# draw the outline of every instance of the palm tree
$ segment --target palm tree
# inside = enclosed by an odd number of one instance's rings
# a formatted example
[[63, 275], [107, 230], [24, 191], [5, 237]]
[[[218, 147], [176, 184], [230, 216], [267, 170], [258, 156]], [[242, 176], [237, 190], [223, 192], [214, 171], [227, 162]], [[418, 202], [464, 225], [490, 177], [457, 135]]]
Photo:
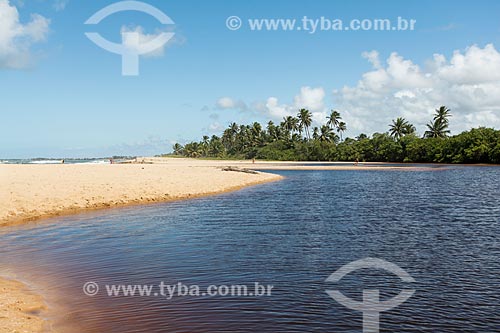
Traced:
[[397, 140], [399, 140], [405, 135], [408, 128], [409, 123], [403, 118], [399, 116], [396, 120], [392, 120], [392, 124], [388, 125], [390, 126], [389, 134]]
[[280, 132], [276, 129], [279, 127], [275, 126], [275, 125], [273, 121], [269, 121], [266, 128], [268, 136], [272, 142], [277, 141], [279, 138], [278, 133]]
[[314, 127], [313, 130], [313, 139], [316, 140], [319, 138], [319, 129], [318, 127]]
[[186, 156], [195, 158], [200, 156], [202, 151], [201, 150], [200, 144], [197, 142], [193, 142], [185, 145], [184, 152]]
[[239, 127], [237, 123], [233, 122], [229, 126], [223, 133], [222, 138], [222, 142], [226, 149], [227, 150], [231, 152], [234, 152], [236, 140], [236, 137], [239, 131]]
[[450, 132], [448, 129], [449, 122], [448, 118], [451, 117], [450, 109], [444, 106], [439, 107], [441, 108], [435, 110], [436, 112], [432, 122], [428, 123], [427, 126], [428, 130], [424, 134], [425, 137], [442, 138], [446, 137]]
[[366, 134], [362, 133], [360, 134], [356, 137], [357, 142], [358, 141], [360, 141], [368, 138], [368, 136]]
[[322, 125], [320, 129], [320, 131], [318, 139], [319, 141], [328, 142], [333, 142], [335, 138], [335, 134], [332, 129], [332, 128], [326, 125]]
[[415, 126], [409, 123], [408, 122], [404, 130], [404, 134], [407, 135], [415, 134], [416, 130]]
[[207, 156], [209, 151], [209, 136], [205, 135], [202, 137], [201, 150], [202, 154], [205, 156]]
[[440, 122], [448, 124], [449, 122], [448, 118], [452, 116], [450, 112], [451, 110], [449, 109], [445, 106], [441, 106], [440, 108], [435, 110], [436, 112], [436, 114], [433, 119], [434, 121], [439, 120]]
[[293, 133], [291, 138], [291, 142], [297, 142], [301, 141], [302, 138], [300, 134], [296, 133]]
[[295, 117], [292, 117], [292, 123], [293, 131], [299, 131], [299, 119]]
[[306, 109], [302, 108], [304, 109], [300, 109], [298, 114], [297, 117], [299, 121], [299, 127], [300, 129], [304, 129], [306, 133], [308, 139], [310, 139], [309, 128], [311, 126], [312, 122], [312, 115], [310, 111]]
[[344, 122], [340, 122], [337, 127], [337, 131], [340, 135], [340, 139], [342, 142], [342, 133], [346, 131], [347, 130], [346, 123]]
[[334, 110], [331, 110], [331, 112], [329, 116], [327, 116], [328, 122], [327, 120], [327, 125], [331, 127], [333, 129], [338, 129], [339, 123], [340, 125], [340, 120], [342, 119], [339, 112]]
[[428, 138], [445, 138], [451, 132], [447, 129], [449, 125], [443, 122], [442, 122], [438, 119], [433, 122], [431, 122], [426, 125], [428, 129], [425, 133], [424, 136]]
[[224, 147], [219, 137], [215, 135], [213, 135], [210, 140], [209, 147], [209, 154], [212, 156], [221, 157], [219, 156], [223, 155], [224, 149]]
[[173, 151], [175, 155], [182, 155], [184, 147], [180, 144], [179, 143], [175, 143], [173, 146]]
[[290, 136], [293, 132], [298, 130], [298, 123], [299, 123], [298, 119], [292, 116], [286, 116], [288, 117], [284, 117], [283, 120], [282, 125], [287, 132], [288, 132]]
[[232, 136], [234, 136], [238, 133], [239, 127], [237, 123], [234, 122], [229, 125], [230, 134], [231, 132]]
[[260, 123], [256, 122], [254, 122], [250, 130], [251, 140], [252, 145], [255, 146], [259, 145], [263, 143], [262, 126]]
[[238, 133], [236, 139], [236, 144], [238, 148], [236, 148], [240, 151], [241, 151], [248, 147], [248, 146], [250, 142], [250, 129], [249, 131], [250, 127], [247, 125], [241, 125], [240, 124]]

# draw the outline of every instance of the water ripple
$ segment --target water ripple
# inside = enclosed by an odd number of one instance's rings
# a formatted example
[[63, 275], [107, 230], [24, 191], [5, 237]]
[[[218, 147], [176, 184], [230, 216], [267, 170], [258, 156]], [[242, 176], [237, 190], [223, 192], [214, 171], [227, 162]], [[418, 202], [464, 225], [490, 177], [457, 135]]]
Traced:
[[[262, 185], [214, 197], [140, 207], [110, 210], [48, 220], [37, 225], [5, 229], [0, 236], [0, 267], [14, 271], [29, 281], [39, 282], [40, 289], [65, 309], [56, 318], [58, 328], [66, 333], [74, 326], [78, 332], [345, 332], [361, 332], [362, 320], [361, 313], [347, 309], [332, 300], [324, 291], [336, 287], [349, 297], [361, 300], [362, 289], [379, 288], [383, 299], [392, 297], [408, 286], [386, 272], [361, 270], [344, 277], [336, 286], [323, 282], [334, 270], [351, 261], [366, 257], [377, 257], [393, 262], [408, 271], [415, 279], [415, 295], [399, 307], [381, 314], [381, 332], [497, 332], [500, 325], [498, 293], [500, 270], [500, 173], [498, 168], [452, 168], [438, 172], [308, 171], [281, 171], [287, 178], [281, 182]], [[271, 297], [177, 297], [170, 300], [156, 297], [84, 297], [81, 288], [86, 281], [119, 284], [183, 283], [204, 286], [215, 284], [250, 284], [254, 282], [275, 285]]]

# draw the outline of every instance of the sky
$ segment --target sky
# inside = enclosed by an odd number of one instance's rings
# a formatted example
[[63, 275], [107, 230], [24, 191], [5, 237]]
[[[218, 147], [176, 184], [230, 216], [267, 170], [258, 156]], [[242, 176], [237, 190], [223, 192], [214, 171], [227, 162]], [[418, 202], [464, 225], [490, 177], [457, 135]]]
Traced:
[[[361, 133], [386, 132], [392, 119], [405, 116], [422, 133], [436, 108], [444, 104], [452, 110], [451, 129], [454, 134], [476, 126], [500, 127], [500, 1], [343, 1], [259, 0], [245, 1], [217, 0], [144, 0], [168, 16], [175, 23], [165, 25], [147, 13], [132, 11], [113, 13], [94, 26], [83, 24], [97, 11], [119, 1], [97, 0], [0, 0], [0, 159], [38, 157], [98, 157], [116, 155], [149, 155], [169, 152], [173, 143], [200, 139], [202, 135], [220, 134], [230, 123], [277, 122], [304, 107], [312, 111], [315, 125], [322, 123], [331, 109], [338, 110], [347, 124], [347, 135], [353, 137]], [[398, 17], [415, 20], [415, 29], [399, 31], [307, 30], [251, 30], [249, 19], [296, 19], [299, 23], [303, 18], [340, 20], [346, 25], [353, 20], [390, 19], [392, 24]], [[135, 32], [140, 38], [135, 44], [124, 39], [124, 44], [138, 52], [146, 43], [162, 33], [174, 33], [174, 37], [158, 50], [139, 56], [139, 76], [122, 76], [122, 56], [104, 50], [86, 37], [85, 32], [96, 32], [111, 42], [122, 43], [122, 33]], [[234, 31], [227, 26], [230, 16], [239, 16], [242, 26]]]

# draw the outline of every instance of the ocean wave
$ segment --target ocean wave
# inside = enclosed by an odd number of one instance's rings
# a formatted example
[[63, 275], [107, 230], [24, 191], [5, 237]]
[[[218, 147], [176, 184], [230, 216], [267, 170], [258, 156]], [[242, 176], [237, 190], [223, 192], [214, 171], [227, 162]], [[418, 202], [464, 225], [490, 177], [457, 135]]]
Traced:
[[104, 160], [97, 160], [89, 161], [78, 163], [79, 164], [110, 164], [110, 160], [108, 159]]
[[28, 164], [61, 164], [61, 160], [32, 160], [34, 161], [29, 161]]

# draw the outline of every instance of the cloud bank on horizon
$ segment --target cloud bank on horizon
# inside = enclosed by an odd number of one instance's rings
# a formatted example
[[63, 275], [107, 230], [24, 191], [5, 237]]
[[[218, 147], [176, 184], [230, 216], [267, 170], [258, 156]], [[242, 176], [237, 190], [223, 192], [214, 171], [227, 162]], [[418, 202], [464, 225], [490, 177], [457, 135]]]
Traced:
[[[455, 51], [449, 60], [442, 54], [435, 54], [422, 66], [394, 52], [383, 63], [377, 51], [364, 52], [362, 56], [371, 63], [373, 69], [364, 73], [355, 86], [346, 86], [330, 91], [333, 102], [330, 106], [325, 99], [327, 95], [324, 87], [302, 87], [291, 103], [280, 103], [277, 97], [269, 97], [263, 102], [253, 103], [253, 110], [275, 121], [281, 121], [283, 117], [297, 114], [298, 109], [305, 107], [310, 110], [316, 123], [324, 123], [330, 109], [339, 110], [347, 123], [350, 134], [385, 132], [392, 119], [403, 117], [415, 124], [420, 132], [424, 131], [426, 123], [431, 119], [435, 109], [444, 104], [452, 109], [453, 119], [450, 126], [454, 133], [480, 126], [500, 128], [500, 54], [491, 43], [482, 48], [474, 44], [463, 51]], [[243, 109], [239, 106], [246, 104], [240, 100], [236, 101], [229, 97], [223, 97], [216, 103], [223, 109]]]

